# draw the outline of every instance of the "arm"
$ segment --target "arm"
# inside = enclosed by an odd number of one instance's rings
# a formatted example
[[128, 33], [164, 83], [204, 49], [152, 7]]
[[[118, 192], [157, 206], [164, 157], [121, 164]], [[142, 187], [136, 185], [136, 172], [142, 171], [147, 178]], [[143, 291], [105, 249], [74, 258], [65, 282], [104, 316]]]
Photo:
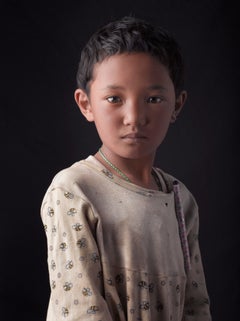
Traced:
[[191, 196], [189, 200], [188, 205], [185, 211], [186, 217], [187, 236], [189, 245], [190, 255], [191, 269], [187, 273], [187, 281], [185, 297], [185, 301], [182, 321], [211, 321], [211, 318], [209, 304], [209, 299], [206, 286], [205, 279], [201, 257], [198, 240], [199, 224], [198, 208], [195, 201]]
[[50, 321], [56, 321], [65, 320], [72, 321], [97, 320], [112, 321], [106, 302], [103, 296], [103, 290], [101, 260], [95, 236], [95, 232], [98, 220], [94, 217], [93, 212], [89, 203], [77, 196], [72, 194], [67, 191], [60, 188], [56, 188], [48, 192], [43, 202], [41, 213], [42, 220], [46, 230], [48, 251], [48, 265], [51, 290], [47, 320]]

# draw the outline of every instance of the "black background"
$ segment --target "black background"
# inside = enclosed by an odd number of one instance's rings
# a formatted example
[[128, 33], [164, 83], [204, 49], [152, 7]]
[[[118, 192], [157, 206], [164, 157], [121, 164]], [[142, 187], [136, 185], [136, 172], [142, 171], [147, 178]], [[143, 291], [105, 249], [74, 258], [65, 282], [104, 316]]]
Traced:
[[109, 20], [131, 14], [167, 28], [173, 33], [182, 47], [187, 66], [186, 81], [188, 100], [177, 122], [171, 126], [167, 138], [157, 153], [156, 165], [176, 176], [186, 184], [197, 200], [200, 210], [200, 240], [213, 317], [214, 321], [228, 321], [239, 320], [239, 272], [238, 183], [238, 165], [237, 154], [239, 147], [237, 139], [237, 111], [239, 107], [239, 35], [237, 23], [237, 10], [231, 1], [158, 0], [108, 1], [22, 1], [0, 1], [1, 59], [1, 119], [1, 216], [0, 249], [1, 258], [0, 289], [0, 319], [4, 321], [12, 320], [39, 321], [45, 320], [49, 293], [45, 236], [40, 218], [40, 205], [46, 190], [56, 172], [78, 160], [95, 153], [100, 144], [93, 124], [87, 123], [80, 114], [74, 101], [75, 77], [81, 47], [98, 27]]

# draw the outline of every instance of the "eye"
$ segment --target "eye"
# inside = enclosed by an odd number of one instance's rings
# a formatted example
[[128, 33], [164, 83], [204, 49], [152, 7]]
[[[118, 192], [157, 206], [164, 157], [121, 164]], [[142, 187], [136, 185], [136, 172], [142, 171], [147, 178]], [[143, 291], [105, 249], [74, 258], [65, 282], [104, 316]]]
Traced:
[[120, 97], [116, 96], [110, 96], [106, 98], [107, 101], [112, 104], [116, 104], [121, 102], [121, 101]]
[[147, 103], [155, 104], [160, 103], [164, 100], [160, 97], [158, 96], [152, 96], [148, 98], [147, 99]]

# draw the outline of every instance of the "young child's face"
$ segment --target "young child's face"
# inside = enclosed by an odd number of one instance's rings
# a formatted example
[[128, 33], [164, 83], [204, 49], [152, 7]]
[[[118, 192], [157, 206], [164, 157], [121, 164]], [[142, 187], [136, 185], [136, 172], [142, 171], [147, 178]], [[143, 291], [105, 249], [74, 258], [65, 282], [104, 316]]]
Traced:
[[131, 53], [114, 55], [95, 65], [93, 72], [93, 78], [89, 85], [90, 91], [88, 96], [84, 91], [78, 89], [75, 94], [75, 98], [84, 116], [90, 121], [94, 121], [104, 149], [110, 155], [118, 156], [131, 159], [143, 158], [148, 156], [154, 158], [156, 150], [163, 140], [167, 132], [170, 123], [181, 108], [185, 100], [182, 93], [176, 101], [174, 86], [166, 67], [161, 64], [156, 58], [144, 53]]

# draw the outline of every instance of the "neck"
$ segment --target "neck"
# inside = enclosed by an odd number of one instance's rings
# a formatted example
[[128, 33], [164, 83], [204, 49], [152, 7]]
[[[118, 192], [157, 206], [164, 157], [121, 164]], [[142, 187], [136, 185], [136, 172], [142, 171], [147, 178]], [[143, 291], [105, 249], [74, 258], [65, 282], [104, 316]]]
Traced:
[[130, 182], [130, 179], [117, 167], [108, 159], [102, 151], [100, 147], [99, 152], [99, 153], [102, 158], [107, 164], [109, 166], [114, 170], [115, 170], [117, 174], [123, 178], [125, 180], [129, 182]]
[[117, 158], [111, 157], [102, 147], [95, 156], [107, 169], [115, 175], [125, 180], [140, 186], [146, 188], [157, 190], [160, 188], [159, 183], [156, 179], [152, 172], [152, 162], [146, 159], [142, 160], [137, 159], [127, 159], [119, 157]]

